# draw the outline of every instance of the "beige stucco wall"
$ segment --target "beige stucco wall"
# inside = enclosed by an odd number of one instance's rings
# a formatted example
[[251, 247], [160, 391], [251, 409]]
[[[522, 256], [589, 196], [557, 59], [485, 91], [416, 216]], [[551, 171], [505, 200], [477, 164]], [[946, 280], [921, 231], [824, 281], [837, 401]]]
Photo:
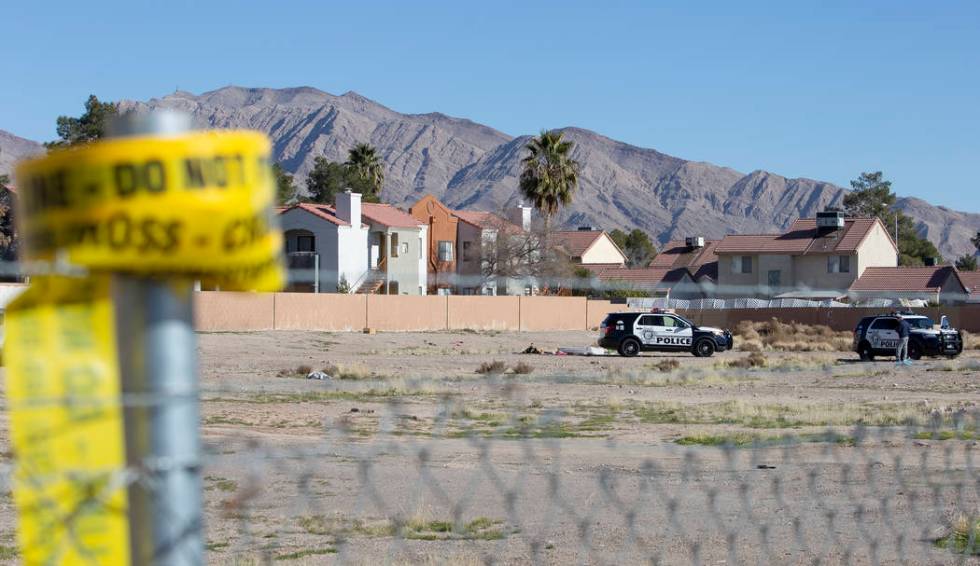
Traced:
[[[386, 283], [397, 283], [399, 295], [424, 295], [426, 291], [425, 285], [420, 286], [420, 268], [420, 250], [424, 257], [425, 249], [420, 247], [420, 240], [421, 228], [392, 228], [372, 223], [368, 240], [368, 246], [375, 244], [379, 233], [385, 233], [385, 247], [383, 251], [386, 263]], [[391, 242], [393, 234], [397, 234], [398, 242], [398, 257], [392, 257], [392, 247]], [[421, 240], [426, 247], [428, 242]]]
[[603, 233], [583, 255], [580, 261], [584, 264], [601, 264], [622, 263], [626, 260], [615, 244], [607, 234]]
[[521, 330], [529, 331], [550, 330], [582, 330], [586, 328], [587, 298], [581, 297], [520, 296]]
[[285, 330], [360, 331], [367, 326], [367, 295], [291, 293], [276, 293], [275, 298], [274, 329]]
[[846, 291], [857, 277], [859, 256], [850, 255], [850, 271], [845, 273], [829, 273], [828, 265], [830, 254], [799, 256], [795, 257], [796, 281], [799, 286], [804, 286], [816, 290], [829, 290]]
[[891, 240], [880, 223], [876, 223], [874, 227], [858, 248], [858, 268], [856, 276], [859, 277], [867, 267], [897, 267], [897, 252]]
[[274, 314], [275, 302], [275, 294], [271, 293], [204, 292], [197, 292], [194, 297], [195, 329], [201, 331], [244, 331], [271, 330], [275, 328]]
[[383, 331], [412, 331], [445, 330], [447, 326], [447, 296], [367, 295], [367, 327]]
[[520, 330], [520, 296], [463, 296], [453, 295], [447, 297], [448, 318], [448, 329], [506, 330], [511, 331]]
[[[718, 294], [723, 297], [739, 297], [754, 296], [753, 292], [759, 286], [759, 258], [755, 255], [745, 254], [719, 255], [719, 270], [718, 281], [719, 285]], [[753, 269], [752, 273], [732, 273], [732, 259], [737, 256], [747, 255], [752, 256]]]

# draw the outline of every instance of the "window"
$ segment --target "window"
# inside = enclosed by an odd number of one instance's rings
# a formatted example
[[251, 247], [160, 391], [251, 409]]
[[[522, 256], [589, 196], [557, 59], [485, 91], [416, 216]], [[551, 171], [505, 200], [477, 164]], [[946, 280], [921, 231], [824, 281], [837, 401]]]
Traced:
[[393, 295], [399, 295], [399, 285], [397, 281], [390, 281], [388, 284], [388, 294]]
[[741, 274], [745, 274], [752, 273], [752, 256], [733, 256], [732, 261], [732, 273]]
[[449, 262], [453, 261], [453, 241], [438, 241], [438, 257], [439, 261], [445, 262]]
[[880, 330], [897, 330], [899, 325], [898, 320], [894, 318], [880, 318], [875, 320], [869, 329]]
[[462, 244], [462, 261], [471, 261], [471, 254], [470, 250], [472, 242], [468, 241], [464, 241]]
[[302, 252], [311, 252], [315, 251], [315, 240], [314, 236], [306, 235], [297, 236], [296, 244], [297, 246], [297, 251]]
[[419, 248], [418, 259], [423, 261], [424, 257], [424, 244], [422, 236], [420, 236], [419, 239], [419, 243], [418, 250]]
[[399, 257], [398, 233], [392, 233], [389, 237], [391, 244], [390, 249], [391, 247], [391, 257], [395, 258]]
[[769, 287], [773, 288], [777, 288], [781, 286], [781, 270], [772, 270], [768, 272], [768, 283]]
[[828, 273], [850, 273], [850, 256], [828, 256]]
[[670, 328], [686, 329], [689, 326], [683, 321], [679, 319], [672, 316], [663, 316], [663, 326]]
[[662, 316], [645, 315], [641, 317], [640, 316], [639, 325], [644, 326], [663, 326]]

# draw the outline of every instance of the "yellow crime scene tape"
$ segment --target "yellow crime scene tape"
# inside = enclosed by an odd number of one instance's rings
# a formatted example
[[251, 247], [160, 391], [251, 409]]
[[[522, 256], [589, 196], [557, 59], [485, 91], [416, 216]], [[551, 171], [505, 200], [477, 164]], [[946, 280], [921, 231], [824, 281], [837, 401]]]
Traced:
[[88, 270], [84, 277], [53, 275], [33, 277], [29, 288], [7, 307], [5, 356], [12, 445], [16, 462], [13, 493], [19, 514], [18, 540], [25, 564], [129, 564], [125, 445], [119, 369], [110, 273], [121, 273], [167, 279], [196, 280], [230, 290], [278, 290], [283, 283], [282, 238], [275, 216], [273, 179], [270, 164], [270, 142], [259, 132], [196, 132], [167, 138], [135, 137], [102, 141], [76, 148], [56, 151], [18, 166], [19, 199], [18, 213], [23, 261], [64, 262]]

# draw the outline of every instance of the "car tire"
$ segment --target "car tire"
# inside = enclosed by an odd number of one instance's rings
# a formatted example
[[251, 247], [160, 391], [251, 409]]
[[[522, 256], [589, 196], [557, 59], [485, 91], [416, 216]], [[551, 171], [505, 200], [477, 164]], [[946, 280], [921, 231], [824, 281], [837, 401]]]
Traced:
[[620, 355], [624, 357], [636, 357], [640, 352], [640, 345], [639, 341], [633, 338], [628, 338], [620, 344], [618, 351]]
[[865, 342], [860, 345], [859, 352], [859, 356], [862, 361], [868, 361], [872, 362], [875, 360], [875, 356], [874, 352], [869, 343]]
[[715, 352], [717, 348], [713, 341], [709, 339], [702, 339], [697, 342], [693, 348], [693, 352], [696, 357], [711, 357]]
[[910, 342], [908, 348], [908, 357], [913, 360], [920, 360], [922, 356], [922, 349], [919, 344], [914, 342]]

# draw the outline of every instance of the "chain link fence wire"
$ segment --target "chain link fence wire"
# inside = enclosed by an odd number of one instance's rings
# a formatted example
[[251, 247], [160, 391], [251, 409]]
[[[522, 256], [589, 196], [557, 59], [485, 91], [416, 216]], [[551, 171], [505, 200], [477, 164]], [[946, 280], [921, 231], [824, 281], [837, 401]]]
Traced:
[[[203, 412], [205, 523], [186, 526], [189, 533], [204, 532], [208, 564], [405, 564], [922, 564], [977, 563], [980, 480], [975, 460], [978, 417], [975, 388], [958, 403], [863, 403], [843, 404], [754, 402], [735, 387], [727, 400], [672, 400], [657, 393], [681, 382], [701, 393], [713, 384], [763, 380], [785, 368], [756, 371], [700, 365], [664, 373], [651, 369], [594, 377], [505, 373], [498, 366], [469, 377], [447, 375], [416, 378], [343, 375], [344, 368], [327, 368], [328, 380], [305, 379], [303, 366], [282, 377], [263, 371], [246, 378], [206, 376], [200, 394]], [[69, 479], [88, 495], [79, 506], [98, 507], [113, 487], [138, 482], [151, 489], [162, 466], [197, 466], [182, 462], [145, 462], [106, 477]], [[5, 496], [0, 504], [4, 559], [15, 559], [10, 479], [18, 460], [6, 451], [1, 472]], [[168, 403], [175, 399], [126, 396], [120, 401], [129, 407]], [[91, 400], [63, 398], [48, 401], [83, 408]], [[61, 518], [73, 531], [85, 529], [74, 513]], [[644, 391], [644, 396], [596, 395], [596, 391]], [[957, 366], [977, 376], [976, 361]], [[279, 342], [292, 356], [303, 349]], [[881, 365], [848, 376], [872, 375]]]

